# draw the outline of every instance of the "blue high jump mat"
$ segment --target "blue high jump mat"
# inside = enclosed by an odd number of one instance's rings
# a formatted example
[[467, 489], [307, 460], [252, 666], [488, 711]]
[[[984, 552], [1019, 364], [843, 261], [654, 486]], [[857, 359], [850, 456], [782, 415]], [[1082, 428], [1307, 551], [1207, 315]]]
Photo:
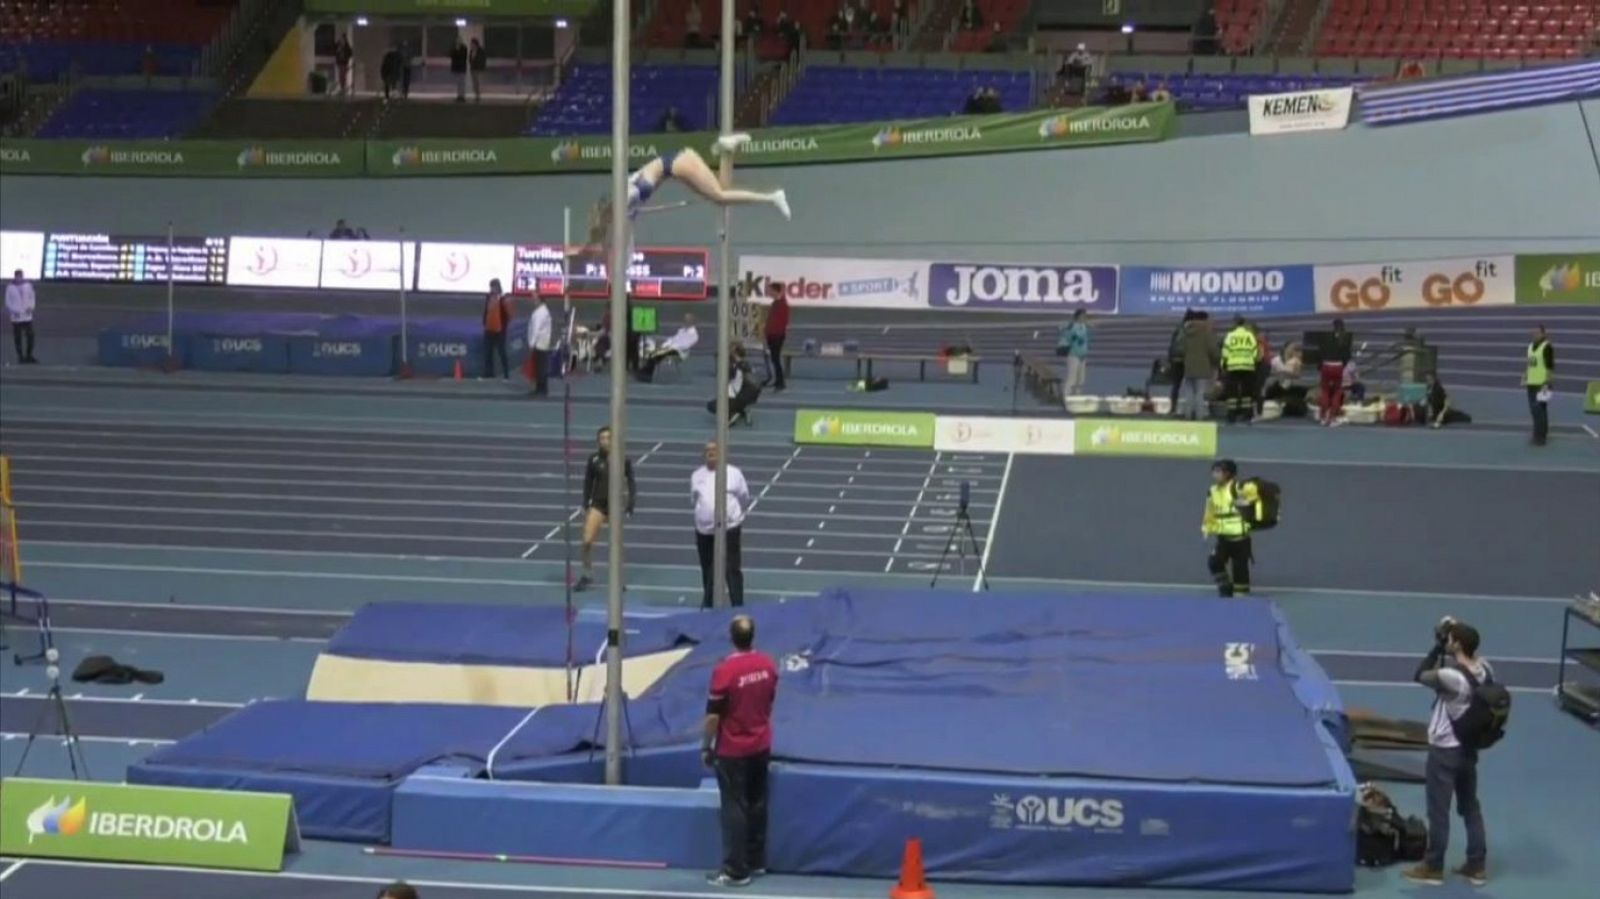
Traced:
[[[757, 610], [758, 644], [780, 662], [770, 845], [774, 871], [892, 878], [906, 838], [923, 838], [930, 874], [940, 879], [1027, 884], [1094, 884], [1329, 892], [1353, 889], [1355, 781], [1341, 751], [1348, 730], [1335, 688], [1268, 602], [1062, 594], [993, 594], [838, 590]], [[395, 794], [393, 833], [408, 848], [683, 861], [715, 843], [715, 811], [691, 796], [706, 789], [693, 762], [710, 670], [727, 651], [725, 612], [681, 614], [640, 629], [640, 651], [689, 648], [629, 703], [628, 751], [635, 770], [658, 794], [560, 786], [595, 781], [599, 736], [596, 705], [471, 710], [497, 714], [463, 727], [440, 718], [461, 707], [394, 704], [379, 729], [411, 725], [407, 752], [398, 752], [366, 727], [319, 726], [346, 703], [287, 704], [270, 724], [319, 747], [260, 746], [251, 738], [265, 723], [244, 712], [153, 757], [129, 777], [210, 778], [281, 777], [270, 787], [315, 799], [325, 779], [383, 784]], [[449, 613], [468, 620], [453, 633], [404, 627], [405, 611], [372, 617], [343, 650], [422, 663], [546, 663], [564, 657], [565, 627], [539, 618], [554, 611], [452, 606]], [[300, 809], [303, 827], [313, 835], [376, 829], [350, 826]], [[623, 826], [650, 808], [676, 828], [670, 852], [657, 829]], [[426, 759], [451, 759], [418, 775]]]

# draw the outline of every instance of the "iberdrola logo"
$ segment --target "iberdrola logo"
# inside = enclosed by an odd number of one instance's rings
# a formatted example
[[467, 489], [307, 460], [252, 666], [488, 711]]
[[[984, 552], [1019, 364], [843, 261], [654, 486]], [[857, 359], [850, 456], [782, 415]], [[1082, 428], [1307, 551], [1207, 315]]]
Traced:
[[1092, 430], [1090, 441], [1092, 446], [1099, 447], [1107, 446], [1117, 442], [1119, 432], [1117, 428], [1110, 426], [1102, 426]]
[[396, 167], [402, 167], [421, 164], [422, 160], [421, 150], [414, 146], [408, 146], [397, 149], [392, 156], [392, 164]]
[[1038, 133], [1040, 139], [1046, 139], [1067, 137], [1070, 133], [1069, 117], [1065, 116], [1052, 116], [1042, 121], [1039, 126]]
[[69, 795], [59, 803], [52, 797], [28, 814], [26, 821], [30, 845], [40, 836], [74, 836], [82, 830], [88, 816], [86, 800], [81, 798], [74, 804]]
[[552, 164], [559, 164], [579, 161], [581, 157], [581, 145], [575, 141], [563, 141], [553, 148], [550, 155]]
[[110, 148], [104, 145], [90, 146], [81, 154], [81, 161], [84, 166], [88, 166], [100, 164], [107, 164], [111, 162], [112, 156]]
[[264, 148], [256, 146], [246, 148], [239, 153], [236, 160], [237, 167], [242, 168], [265, 165], [267, 160], [267, 154]]
[[903, 132], [897, 127], [889, 126], [879, 130], [872, 139], [871, 143], [874, 149], [898, 146], [903, 143], [904, 137]]
[[1579, 290], [1583, 282], [1583, 274], [1577, 261], [1563, 265], [1556, 265], [1545, 272], [1538, 281], [1542, 294], [1546, 296], [1571, 292]]
[[836, 416], [824, 416], [819, 418], [811, 425], [811, 433], [813, 437], [836, 437], [841, 435], [843, 431], [843, 425], [841, 419]]

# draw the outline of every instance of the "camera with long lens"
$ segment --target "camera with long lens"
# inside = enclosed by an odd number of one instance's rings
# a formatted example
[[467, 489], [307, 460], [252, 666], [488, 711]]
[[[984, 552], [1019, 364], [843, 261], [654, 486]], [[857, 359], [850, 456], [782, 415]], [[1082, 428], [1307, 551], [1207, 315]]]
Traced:
[[1459, 622], [1451, 616], [1446, 616], [1435, 626], [1434, 633], [1437, 642], [1441, 647], [1447, 644], [1450, 637], [1452, 628]]

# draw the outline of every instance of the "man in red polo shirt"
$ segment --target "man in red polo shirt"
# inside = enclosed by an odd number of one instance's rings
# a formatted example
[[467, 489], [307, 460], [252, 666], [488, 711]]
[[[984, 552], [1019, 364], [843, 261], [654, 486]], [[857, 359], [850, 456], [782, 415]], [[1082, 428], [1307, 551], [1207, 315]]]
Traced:
[[765, 321], [764, 330], [769, 359], [769, 369], [774, 391], [781, 392], [786, 389], [786, 381], [784, 372], [783, 349], [790, 321], [790, 308], [786, 293], [780, 285], [773, 288], [773, 300], [768, 309]]
[[719, 786], [724, 857], [722, 869], [707, 878], [713, 885], [735, 887], [748, 886], [753, 876], [764, 874], [767, 825], [768, 772], [772, 743], [771, 717], [778, 684], [778, 671], [771, 657], [754, 649], [755, 625], [751, 618], [742, 615], [733, 619], [729, 629], [734, 652], [717, 665], [713, 672], [704, 731], [703, 760], [716, 771]]

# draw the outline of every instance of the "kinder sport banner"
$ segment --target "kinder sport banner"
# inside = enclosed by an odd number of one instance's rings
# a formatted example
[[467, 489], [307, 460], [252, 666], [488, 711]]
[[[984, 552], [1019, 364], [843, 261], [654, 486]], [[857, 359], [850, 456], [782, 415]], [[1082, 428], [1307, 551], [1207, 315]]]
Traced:
[[1433, 309], [1512, 305], [1517, 299], [1514, 258], [1507, 255], [1433, 260], [1321, 266], [1315, 268], [1316, 310], [1320, 312], [1349, 313], [1390, 309]]
[[[605, 135], [566, 138], [424, 139], [404, 141], [282, 142], [174, 141], [95, 142], [23, 140], [0, 142], [0, 173], [52, 175], [74, 174], [197, 177], [255, 177], [503, 175], [606, 171], [611, 165], [611, 143]], [[739, 155], [739, 165], [783, 165], [1006, 152], [1163, 140], [1171, 134], [1175, 117], [1172, 104], [1139, 104], [1121, 107], [955, 117], [888, 123], [761, 129]], [[716, 135], [707, 133], [640, 135], [629, 144], [630, 167], [637, 167], [663, 154], [690, 146], [707, 154]]]
[[1191, 308], [1220, 314], [1273, 315], [1307, 314], [1315, 311], [1313, 266], [1307, 265], [1287, 265], [1274, 267], [1205, 268], [1168, 268], [1124, 266], [1121, 273], [1120, 313], [1137, 315], [1179, 314]]

